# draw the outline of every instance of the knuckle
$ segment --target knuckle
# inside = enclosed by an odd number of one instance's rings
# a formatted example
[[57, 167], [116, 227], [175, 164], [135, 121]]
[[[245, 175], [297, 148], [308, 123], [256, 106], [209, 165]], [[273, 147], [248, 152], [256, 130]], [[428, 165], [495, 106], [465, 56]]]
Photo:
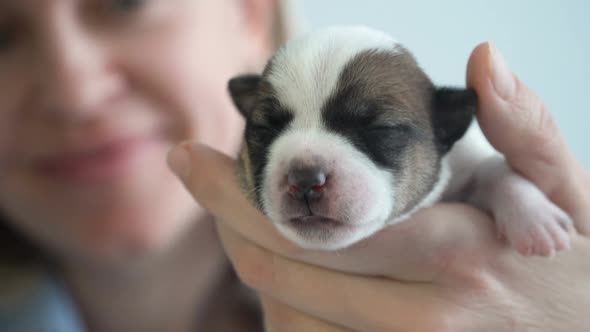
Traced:
[[275, 276], [274, 278], [275, 271], [272, 256], [265, 253], [260, 249], [252, 245], [249, 245], [233, 255], [232, 262], [239, 279], [245, 284], [250, 287], [257, 290], [268, 289], [274, 284]]
[[441, 313], [430, 319], [428, 324], [426, 326], [425, 331], [432, 332], [455, 332], [462, 331], [458, 328], [457, 323], [458, 317], [455, 315], [447, 313]]
[[477, 268], [474, 272], [470, 272], [468, 268], [463, 268], [460, 275], [461, 281], [465, 283], [474, 292], [479, 295], [492, 295], [501, 289], [501, 286], [496, 278], [486, 270], [482, 268]]
[[204, 182], [203, 177], [191, 174], [185, 183], [185, 186], [188, 191], [198, 203], [202, 206], [207, 209], [211, 209], [211, 204], [212, 196], [215, 196], [216, 186], [210, 185]]
[[280, 315], [273, 315], [270, 317], [265, 318], [265, 322], [266, 330], [264, 331], [275, 332], [284, 332], [297, 331], [296, 328], [293, 323], [286, 322]]
[[555, 151], [559, 148], [561, 140], [557, 123], [542, 100], [532, 92], [521, 95], [515, 103], [515, 113], [522, 117], [521, 122], [526, 128], [524, 140], [526, 146], [533, 150], [542, 159], [551, 160], [554, 156]]
[[284, 239], [283, 241], [282, 239], [280, 246], [285, 256], [290, 258], [293, 259], [301, 259], [305, 257], [309, 252], [309, 250], [307, 250], [299, 246], [288, 240]]
[[458, 285], [471, 291], [484, 292], [492, 292], [497, 286], [494, 279], [490, 274], [485, 267], [485, 262], [482, 261], [480, 257], [468, 257], [465, 253], [461, 254], [456, 249], [449, 249], [438, 253], [433, 259], [433, 264], [439, 267], [440, 274], [439, 275], [442, 283]]
[[[423, 325], [421, 330], [428, 332], [456, 332], [481, 331], [482, 327], [487, 331], [492, 327], [496, 332], [497, 325], [493, 323], [483, 314], [473, 308], [479, 308], [479, 306], [455, 295], [449, 295], [449, 297], [440, 302], [435, 305], [433, 310], [427, 315], [423, 321]], [[497, 331], [515, 331], [501, 329]]]
[[266, 304], [264, 312], [265, 331], [274, 332], [281, 332], [300, 331], [298, 322], [293, 318], [293, 315], [285, 311], [282, 306], [270, 305]]
[[[490, 287], [491, 280], [489, 276], [489, 265], [488, 258], [481, 244], [484, 241], [488, 241], [489, 234], [481, 234], [485, 232], [488, 233], [493, 229], [473, 227], [466, 236], [453, 237], [453, 241], [446, 241], [440, 245], [427, 256], [426, 264], [432, 267], [435, 272], [434, 277], [435, 281], [443, 285], [460, 285], [465, 288], [485, 290]], [[470, 210], [465, 210], [466, 213], [470, 213]]]
[[[371, 323], [367, 324], [367, 331], [384, 332], [396, 331], [400, 331], [400, 326], [392, 321], [390, 316], [384, 316], [374, 319], [373, 319]], [[429, 330], [424, 330], [427, 331], [431, 331]]]

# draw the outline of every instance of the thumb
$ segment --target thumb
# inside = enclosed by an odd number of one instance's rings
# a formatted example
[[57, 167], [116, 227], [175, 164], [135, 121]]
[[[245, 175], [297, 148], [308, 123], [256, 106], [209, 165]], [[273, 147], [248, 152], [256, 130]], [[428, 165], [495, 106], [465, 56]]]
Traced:
[[483, 132], [494, 148], [504, 154], [511, 167], [534, 183], [555, 203], [570, 214], [580, 232], [590, 235], [590, 189], [587, 172], [572, 154], [558, 128], [555, 121], [540, 98], [511, 72], [500, 52], [491, 43], [482, 43], [475, 48], [469, 59], [467, 73], [467, 84], [476, 91], [479, 97], [478, 120]]

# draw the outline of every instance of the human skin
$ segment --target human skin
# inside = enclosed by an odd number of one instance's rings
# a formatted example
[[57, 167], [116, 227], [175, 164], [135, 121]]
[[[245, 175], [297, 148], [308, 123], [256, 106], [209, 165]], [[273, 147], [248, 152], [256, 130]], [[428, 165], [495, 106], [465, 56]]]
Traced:
[[[242, 121], [233, 108], [225, 90], [226, 82], [231, 76], [255, 66], [250, 59], [263, 58], [247, 41], [262, 43], [256, 32], [241, 29], [240, 9], [229, 1], [148, 1], [138, 9], [122, 9], [96, 1], [51, 0], [47, 1], [10, 1], [1, 5], [5, 34], [13, 34], [14, 41], [3, 49], [0, 59], [0, 90], [2, 131], [6, 138], [1, 141], [2, 176], [0, 180], [0, 207], [22, 228], [49, 247], [58, 248], [66, 255], [74, 251], [93, 251], [96, 256], [117, 255], [123, 251], [165, 246], [189, 223], [187, 216], [195, 214], [195, 204], [189, 204], [186, 193], [166, 167], [162, 157], [173, 143], [189, 138], [211, 145], [228, 154], [235, 153], [240, 140]], [[111, 163], [107, 159], [69, 161], [78, 153], [86, 153], [114, 142], [124, 146], [125, 152]], [[57, 170], [43, 168], [55, 160]], [[223, 24], [218, 22], [222, 17], [228, 21]]]
[[[230, 155], [237, 153], [242, 133], [243, 121], [227, 96], [226, 85], [231, 76], [259, 69], [270, 53], [271, 20], [274, 5], [272, 0], [172, 0], [168, 1], [36, 0], [5, 0], [0, 6], [0, 209], [14, 227], [35, 241], [57, 264], [92, 330], [148, 331], [141, 326], [160, 326], [162, 330], [181, 331], [179, 320], [193, 318], [197, 301], [216, 279], [224, 261], [221, 249], [215, 246], [214, 233], [207, 231], [207, 212], [195, 203], [166, 165], [165, 154], [173, 144], [186, 139], [202, 142]], [[165, 308], [149, 304], [167, 302]], [[173, 319], [175, 328], [167, 325]]]
[[491, 44], [484, 43], [475, 48], [469, 60], [467, 78], [468, 85], [477, 91], [479, 98], [478, 119], [486, 136], [496, 149], [503, 153], [512, 167], [533, 182], [551, 199], [573, 218], [577, 231], [572, 237], [572, 249], [550, 259], [521, 256], [497, 238], [490, 217], [478, 210], [461, 204], [440, 204], [421, 211], [406, 222], [386, 228], [371, 238], [338, 252], [326, 252], [303, 250], [288, 242], [275, 231], [270, 221], [250, 205], [232, 176], [233, 160], [201, 144], [184, 143], [169, 153], [169, 162], [198, 202], [215, 215], [224, 246], [241, 278], [261, 295], [268, 331], [482, 331], [585, 331], [590, 324], [586, 308], [590, 307], [590, 239], [590, 176], [569, 150], [550, 114], [540, 99], [509, 70], [499, 52]]

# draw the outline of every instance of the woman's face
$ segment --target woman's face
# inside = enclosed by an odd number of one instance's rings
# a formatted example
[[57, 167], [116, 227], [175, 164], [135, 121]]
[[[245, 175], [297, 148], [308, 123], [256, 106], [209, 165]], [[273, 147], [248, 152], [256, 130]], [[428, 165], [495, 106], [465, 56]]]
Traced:
[[195, 220], [195, 215], [201, 213], [179, 182], [166, 167], [165, 156], [171, 145], [185, 139], [200, 141], [230, 154], [237, 152], [243, 124], [226, 93], [226, 83], [231, 76], [249, 70], [255, 70], [265, 55], [271, 0], [3, 0], [0, 4], [0, 208], [16, 226], [59, 254], [98, 257], [116, 257], [164, 248]]

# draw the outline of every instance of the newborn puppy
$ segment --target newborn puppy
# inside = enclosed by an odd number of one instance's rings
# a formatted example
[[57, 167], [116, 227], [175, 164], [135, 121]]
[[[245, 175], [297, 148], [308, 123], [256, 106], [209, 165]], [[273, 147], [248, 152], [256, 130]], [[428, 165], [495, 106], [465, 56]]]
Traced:
[[486, 141], [474, 120], [477, 98], [473, 90], [435, 87], [408, 51], [387, 34], [362, 27], [337, 27], [315, 32], [289, 42], [273, 56], [261, 75], [244, 75], [230, 80], [229, 88], [233, 101], [246, 120], [245, 139], [238, 168], [245, 193], [272, 221], [283, 235], [304, 248], [334, 250], [348, 246], [373, 234], [388, 225], [401, 222], [418, 210], [442, 199], [468, 202], [488, 212], [494, 217], [499, 234], [523, 254], [550, 255], [569, 246], [568, 232], [573, 225], [567, 215], [546, 198], [544, 194], [527, 180], [515, 173]]

